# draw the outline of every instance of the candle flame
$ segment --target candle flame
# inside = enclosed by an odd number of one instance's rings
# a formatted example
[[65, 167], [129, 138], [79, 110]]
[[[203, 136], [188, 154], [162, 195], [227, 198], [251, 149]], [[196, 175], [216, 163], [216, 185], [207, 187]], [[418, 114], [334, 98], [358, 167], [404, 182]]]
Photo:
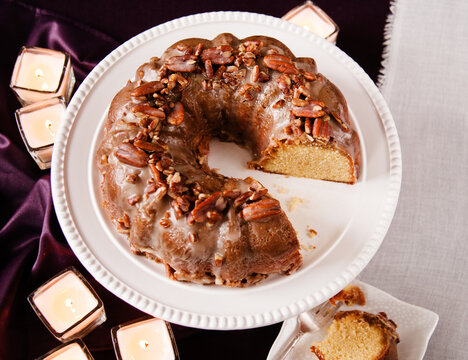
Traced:
[[71, 311], [74, 312], [77, 310], [73, 307], [73, 300], [69, 298], [68, 297], [65, 301], [65, 305], [70, 308]]
[[44, 76], [44, 75], [43, 71], [39, 68], [38, 67], [35, 71], [35, 73], [36, 77], [40, 78], [40, 77]]
[[45, 122], [45, 126], [53, 138], [56, 134], [53, 128], [53, 124], [50, 120], [46, 120]]
[[140, 343], [140, 347], [143, 349], [145, 349], [149, 346], [149, 342], [146, 340], [140, 340], [139, 345]]

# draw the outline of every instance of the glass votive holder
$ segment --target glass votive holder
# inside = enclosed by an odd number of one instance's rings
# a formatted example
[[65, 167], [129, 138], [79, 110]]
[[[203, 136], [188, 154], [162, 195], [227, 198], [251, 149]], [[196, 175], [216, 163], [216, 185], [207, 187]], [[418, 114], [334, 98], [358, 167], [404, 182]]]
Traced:
[[281, 18], [283, 19], [305, 28], [319, 36], [334, 44], [336, 44], [339, 28], [333, 20], [321, 9], [311, 1], [306, 1], [305, 3], [291, 10]]
[[66, 111], [66, 106], [65, 101], [62, 97], [58, 97], [35, 103], [16, 110], [15, 115], [18, 128], [28, 151], [41, 169], [46, 169], [50, 168], [54, 142], [56, 134], [58, 130], [63, 117]]
[[64, 53], [60, 51], [35, 47], [30, 47], [22, 46], [14, 67], [10, 83], [10, 86], [23, 106], [39, 101], [54, 97], [63, 97], [68, 104], [75, 82], [75, 78], [69, 54]]
[[36, 359], [37, 360], [93, 360], [93, 358], [85, 344], [80, 340], [75, 340], [75, 341], [63, 344], [55, 348], [46, 354]]
[[90, 285], [86, 280], [74, 267], [70, 267], [61, 272], [40, 287], [28, 296], [28, 300], [36, 313], [41, 320], [53, 335], [62, 342], [82, 337], [101, 324], [106, 320], [106, 316], [103, 303]]
[[112, 339], [116, 355], [118, 360], [179, 360], [179, 355], [175, 339], [170, 324], [162, 319], [153, 318], [142, 320], [140, 319], [119, 325], [111, 329]]

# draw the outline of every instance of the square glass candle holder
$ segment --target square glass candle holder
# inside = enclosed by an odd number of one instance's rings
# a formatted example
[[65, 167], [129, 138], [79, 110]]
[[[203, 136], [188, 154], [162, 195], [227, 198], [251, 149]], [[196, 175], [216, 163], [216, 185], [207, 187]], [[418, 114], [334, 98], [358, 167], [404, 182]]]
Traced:
[[333, 20], [321, 9], [311, 1], [306, 1], [305, 3], [293, 9], [281, 18], [309, 30], [319, 36], [334, 44], [336, 44], [337, 37], [339, 32], [339, 28]]
[[36, 359], [37, 360], [94, 360], [88, 349], [85, 345], [81, 340], [75, 340], [75, 341], [63, 344], [55, 348], [46, 354]]
[[15, 115], [17, 123], [20, 133], [28, 151], [41, 169], [46, 169], [50, 168], [54, 142], [56, 134], [59, 128], [62, 119], [66, 111], [66, 106], [64, 98], [60, 97], [50, 99], [32, 104], [16, 110]]
[[61, 272], [44, 284], [31, 294], [29, 295], [28, 299], [34, 310], [41, 320], [53, 335], [62, 342], [82, 337], [101, 324], [106, 320], [106, 316], [103, 303], [90, 285], [86, 280], [74, 267], [70, 267]]
[[140, 319], [117, 326], [111, 329], [112, 339], [116, 355], [118, 360], [179, 360], [179, 355], [175, 339], [170, 324], [161, 319], [154, 318], [148, 319]]
[[69, 55], [60, 51], [35, 47], [27, 47], [23, 46], [17, 59], [14, 67], [11, 79], [10, 86], [23, 106], [50, 98], [62, 96], [68, 104], [75, 82], [75, 78]]

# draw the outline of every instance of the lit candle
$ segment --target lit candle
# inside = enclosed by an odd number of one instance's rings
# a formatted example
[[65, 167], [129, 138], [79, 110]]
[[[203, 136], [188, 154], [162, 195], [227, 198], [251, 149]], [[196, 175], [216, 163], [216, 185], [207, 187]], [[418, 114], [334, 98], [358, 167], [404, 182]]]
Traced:
[[32, 47], [23, 47], [16, 61], [11, 80], [10, 86], [14, 91], [21, 103], [25, 105], [53, 97], [62, 96], [68, 101], [75, 82], [75, 78], [71, 64], [69, 55], [59, 51]]
[[285, 15], [282, 18], [299, 26], [301, 26], [334, 44], [335, 44], [339, 30], [338, 26], [334, 22], [324, 11], [310, 1], [306, 1], [304, 4], [291, 10]]
[[152, 318], [152, 319], [124, 324], [112, 329], [112, 336], [117, 357], [120, 360], [172, 360], [179, 359], [176, 344], [169, 324], [160, 319]]
[[80, 341], [78, 340], [71, 343], [65, 344], [58, 347], [49, 352], [43, 356], [36, 360], [94, 360], [86, 346]]
[[50, 167], [54, 141], [62, 119], [66, 110], [66, 106], [63, 98], [54, 98], [26, 106], [17, 110], [15, 114], [18, 126], [24, 142], [29, 152], [41, 169], [45, 169]]
[[97, 326], [104, 322], [106, 318], [102, 302], [87, 282], [76, 269], [70, 268], [56, 276], [43, 285], [32, 294], [28, 298], [33, 308], [40, 318], [53, 334], [54, 336], [63, 341], [76, 338], [83, 336]]

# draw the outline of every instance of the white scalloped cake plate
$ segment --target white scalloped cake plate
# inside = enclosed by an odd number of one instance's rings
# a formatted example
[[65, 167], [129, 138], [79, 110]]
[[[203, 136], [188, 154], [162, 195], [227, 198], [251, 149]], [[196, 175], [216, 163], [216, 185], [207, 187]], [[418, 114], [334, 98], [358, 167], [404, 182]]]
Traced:
[[[401, 151], [395, 125], [386, 104], [376, 86], [359, 66], [339, 49], [304, 29], [279, 19], [259, 14], [234, 12], [216, 12], [199, 14], [178, 19], [147, 30], [120, 46], [97, 65], [80, 86], [69, 105], [55, 142], [51, 173], [53, 199], [58, 219], [72, 250], [87, 269], [102, 285], [119, 297], [145, 312], [172, 322], [193, 327], [216, 329], [239, 329], [263, 326], [287, 319], [328, 299], [358, 275], [377, 251], [388, 229], [398, 201], [401, 179]], [[269, 174], [246, 169], [249, 153], [233, 145], [216, 142], [212, 144], [209, 162], [224, 174], [237, 177], [253, 176], [269, 188], [270, 193], [279, 199], [297, 232], [303, 248], [304, 264], [297, 272], [289, 276], [273, 276], [251, 288], [235, 289], [176, 282], [168, 279], [162, 266], [130, 253], [126, 239], [115, 231], [100, 206], [99, 176], [94, 165], [95, 149], [100, 140], [108, 107], [113, 97], [134, 74], [139, 65], [158, 55], [174, 42], [189, 37], [213, 38], [221, 32], [230, 32], [240, 38], [258, 34], [274, 37], [285, 43], [297, 56], [308, 56], [316, 59], [320, 71], [340, 88], [347, 100], [362, 143], [362, 173], [356, 185], [349, 185]], [[306, 236], [310, 227], [319, 234], [312, 238]]]
[[[362, 306], [341, 307], [343, 311], [356, 309], [375, 314], [384, 311], [397, 325], [397, 331], [400, 338], [400, 342], [397, 346], [398, 354], [400, 359], [411, 360], [422, 360], [426, 351], [429, 341], [438, 323], [439, 317], [436, 313], [424, 308], [404, 302], [381, 290], [363, 282], [355, 281], [354, 284], [360, 287], [366, 296], [366, 305]], [[292, 350], [286, 359], [303, 360], [312, 360], [317, 358], [310, 351], [310, 347], [313, 342], [322, 340], [327, 331], [324, 329], [319, 332], [304, 335]], [[278, 357], [297, 325], [297, 316], [284, 322], [280, 331], [268, 355], [267, 360], [274, 360]]]

